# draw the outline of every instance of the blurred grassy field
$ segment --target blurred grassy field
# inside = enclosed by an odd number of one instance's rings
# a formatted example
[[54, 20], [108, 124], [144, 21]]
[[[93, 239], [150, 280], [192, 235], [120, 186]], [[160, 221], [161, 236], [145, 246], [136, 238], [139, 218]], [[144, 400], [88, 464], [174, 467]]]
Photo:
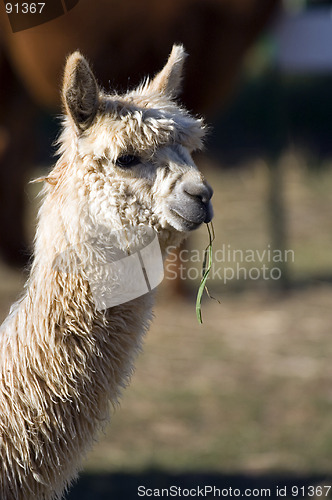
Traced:
[[[234, 474], [259, 474], [332, 475], [332, 285], [324, 278], [332, 275], [332, 168], [326, 168], [315, 174], [311, 173], [300, 155], [288, 153], [280, 160], [284, 183], [284, 199], [287, 212], [288, 248], [295, 250], [295, 260], [289, 267], [294, 286], [287, 294], [274, 290], [271, 282], [223, 283], [215, 279], [210, 287], [221, 303], [207, 300], [203, 302], [203, 325], [198, 324], [195, 315], [194, 295], [198, 281], [186, 279], [188, 298], [183, 300], [174, 297], [167, 281], [160, 287], [153, 325], [146, 338], [144, 351], [138, 358], [135, 374], [111, 423], [85, 461], [85, 473], [121, 473], [141, 474], [150, 470], [166, 471], [171, 474], [191, 472]], [[268, 179], [266, 162], [257, 161], [240, 170], [224, 172], [205, 160], [203, 169], [214, 188], [215, 228], [217, 236], [213, 249], [218, 249], [224, 244], [241, 249], [264, 249], [270, 242], [266, 202]], [[3, 320], [10, 304], [22, 287], [22, 276], [0, 265], [0, 315]], [[190, 238], [190, 248], [203, 249], [209, 241], [204, 227]], [[28, 194], [31, 203], [27, 216], [30, 227], [35, 213], [34, 193], [32, 185]]]

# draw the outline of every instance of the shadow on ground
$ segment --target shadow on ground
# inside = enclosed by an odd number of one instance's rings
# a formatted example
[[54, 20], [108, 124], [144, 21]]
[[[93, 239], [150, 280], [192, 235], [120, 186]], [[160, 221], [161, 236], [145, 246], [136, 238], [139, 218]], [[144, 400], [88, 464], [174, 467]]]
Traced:
[[[68, 496], [66, 500], [131, 500], [141, 498], [153, 498], [162, 497], [185, 498], [199, 497], [208, 499], [231, 497], [279, 498], [289, 498], [316, 498], [308, 486], [327, 485], [332, 483], [325, 475], [300, 476], [280, 475], [241, 475], [213, 474], [196, 472], [179, 474], [175, 474], [159, 471], [148, 471], [140, 474], [123, 473], [105, 474], [83, 474]], [[326, 495], [327, 489], [319, 496], [331, 498], [330, 494]], [[167, 493], [162, 494], [161, 489], [169, 489], [174, 488]], [[212, 487], [212, 489], [204, 491], [205, 487]], [[160, 492], [152, 492], [157, 488]], [[213, 488], [217, 488], [213, 496]], [[297, 487], [299, 495], [295, 495]], [[219, 495], [217, 489], [221, 490]]]

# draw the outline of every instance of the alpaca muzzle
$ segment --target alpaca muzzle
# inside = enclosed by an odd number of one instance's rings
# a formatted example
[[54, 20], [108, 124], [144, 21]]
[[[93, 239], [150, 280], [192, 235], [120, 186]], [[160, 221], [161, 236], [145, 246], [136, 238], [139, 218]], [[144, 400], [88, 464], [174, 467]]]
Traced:
[[182, 226], [181, 230], [189, 231], [197, 228], [203, 223], [207, 223], [211, 221], [213, 217], [213, 210], [211, 200], [213, 193], [213, 191], [209, 184], [205, 181], [188, 180], [181, 183], [178, 187], [175, 192], [173, 201], [170, 206], [170, 210], [172, 214], [173, 218], [177, 219], [177, 226]]

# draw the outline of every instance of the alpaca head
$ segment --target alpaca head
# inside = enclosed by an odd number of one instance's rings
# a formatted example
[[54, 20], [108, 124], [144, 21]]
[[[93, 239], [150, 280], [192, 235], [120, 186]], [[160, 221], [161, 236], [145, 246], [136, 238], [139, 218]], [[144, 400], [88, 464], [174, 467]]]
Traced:
[[138, 88], [123, 95], [105, 93], [99, 89], [94, 76], [85, 58], [77, 51], [67, 59], [62, 96], [66, 114], [63, 150], [70, 149], [82, 180], [90, 218], [94, 224], [106, 230], [118, 223], [121, 227], [150, 226], [157, 230], [162, 247], [174, 237], [177, 242], [190, 231], [211, 220], [212, 216], [211, 196], [212, 190], [198, 170], [191, 156], [192, 152], [201, 148], [204, 134], [204, 126], [201, 120], [194, 118], [177, 104], [175, 99], [180, 90], [183, 63], [186, 55], [182, 46], [174, 46], [164, 68], [152, 80], [148, 80]]

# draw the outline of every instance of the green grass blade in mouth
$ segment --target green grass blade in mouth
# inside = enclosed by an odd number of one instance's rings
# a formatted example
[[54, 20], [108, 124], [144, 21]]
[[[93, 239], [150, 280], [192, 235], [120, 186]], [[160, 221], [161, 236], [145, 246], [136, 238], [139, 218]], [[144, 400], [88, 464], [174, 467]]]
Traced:
[[212, 266], [212, 244], [215, 238], [214, 228], [212, 222], [206, 224], [207, 226], [209, 237], [209, 243], [204, 252], [204, 255], [202, 267], [202, 277], [197, 294], [196, 303], [196, 315], [199, 323], [202, 324], [203, 322], [202, 318], [201, 305], [202, 298], [204, 290], [204, 288], [209, 298], [220, 301], [212, 296], [211, 296], [206, 285], [207, 280]]

